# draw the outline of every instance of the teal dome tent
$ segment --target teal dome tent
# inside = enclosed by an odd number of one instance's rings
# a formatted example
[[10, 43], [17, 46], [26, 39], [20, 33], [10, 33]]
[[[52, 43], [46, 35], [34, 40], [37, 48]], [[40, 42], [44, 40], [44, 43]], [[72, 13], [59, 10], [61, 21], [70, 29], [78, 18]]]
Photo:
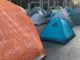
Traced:
[[46, 26], [42, 31], [40, 34], [40, 36], [43, 40], [48, 41], [53, 41], [58, 42], [64, 44], [68, 42], [71, 38], [75, 36], [75, 35], [70, 25], [69, 23], [68, 25], [68, 22], [60, 18], [55, 18], [57, 19], [52, 20], [52, 22], [51, 22], [47, 25]]

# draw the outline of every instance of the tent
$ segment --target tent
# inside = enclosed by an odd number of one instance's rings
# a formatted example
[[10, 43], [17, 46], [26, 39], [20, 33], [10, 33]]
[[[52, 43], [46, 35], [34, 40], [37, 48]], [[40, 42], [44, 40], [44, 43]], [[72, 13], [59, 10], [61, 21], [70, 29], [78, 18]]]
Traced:
[[71, 12], [71, 16], [72, 20], [75, 25], [80, 25], [80, 7], [76, 8], [74, 8]]
[[47, 19], [44, 14], [40, 11], [38, 11], [38, 12], [32, 15], [31, 18], [34, 24], [39, 25], [47, 22]]
[[23, 10], [18, 6], [8, 1], [4, 0], [0, 0], [0, 60], [38, 60], [45, 56], [44, 50], [42, 44], [38, 35], [38, 31], [37, 33], [36, 29], [31, 20]]
[[62, 7], [58, 6], [53, 10], [52, 11], [52, 12], [49, 18], [50, 21], [55, 19], [56, 18], [62, 18], [64, 20], [68, 21], [71, 25], [72, 27], [73, 25], [73, 21], [72, 23], [71, 18], [65, 8], [64, 10]]
[[68, 22], [60, 18], [57, 18], [55, 19], [47, 25], [46, 26], [42, 31], [40, 34], [40, 36], [43, 40], [48, 41], [53, 41], [58, 42], [64, 44], [68, 42], [71, 38], [75, 36], [75, 35], [70, 25], [69, 23], [68, 25]]
[[29, 12], [30, 16], [31, 16], [39, 11], [41, 11], [41, 8], [39, 7], [36, 7], [32, 8]]
[[46, 14], [46, 11], [42, 9], [39, 7], [36, 7], [32, 8], [29, 12], [30, 16], [31, 16], [39, 11], [40, 11], [44, 14]]

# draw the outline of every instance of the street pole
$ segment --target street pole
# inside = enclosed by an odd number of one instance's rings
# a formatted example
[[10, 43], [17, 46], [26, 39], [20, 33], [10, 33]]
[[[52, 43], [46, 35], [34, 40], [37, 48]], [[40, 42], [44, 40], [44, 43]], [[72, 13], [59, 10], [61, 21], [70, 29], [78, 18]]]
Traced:
[[50, 0], [48, 0], [48, 10], [50, 6]]
[[40, 0], [40, 8], [42, 8], [42, 1]]

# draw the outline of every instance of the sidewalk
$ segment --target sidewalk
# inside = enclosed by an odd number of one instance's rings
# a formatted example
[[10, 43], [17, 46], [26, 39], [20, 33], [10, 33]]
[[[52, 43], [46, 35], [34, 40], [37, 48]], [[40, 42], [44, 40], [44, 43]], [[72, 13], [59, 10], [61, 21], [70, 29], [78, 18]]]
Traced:
[[[80, 60], [80, 27], [79, 26], [75, 26], [77, 27], [74, 27], [74, 30], [77, 36], [71, 40], [68, 44], [64, 45], [62, 45], [54, 43], [43, 42], [44, 47], [46, 51], [47, 56], [45, 60]], [[43, 29], [45, 25], [40, 25], [42, 26], [37, 26], [37, 28], [39, 32]]]

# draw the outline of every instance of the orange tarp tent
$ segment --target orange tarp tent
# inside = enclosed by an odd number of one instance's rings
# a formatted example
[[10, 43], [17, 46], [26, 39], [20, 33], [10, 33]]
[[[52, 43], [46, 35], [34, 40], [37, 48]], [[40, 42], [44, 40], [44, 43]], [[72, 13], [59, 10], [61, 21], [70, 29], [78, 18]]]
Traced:
[[18, 6], [8, 1], [4, 0], [0, 0], [0, 60], [36, 60], [36, 58], [41, 57], [42, 57], [46, 54], [44, 54], [44, 50], [39, 37], [37, 32], [31, 20], [27, 15], [26, 13], [22, 11], [22, 9]]

